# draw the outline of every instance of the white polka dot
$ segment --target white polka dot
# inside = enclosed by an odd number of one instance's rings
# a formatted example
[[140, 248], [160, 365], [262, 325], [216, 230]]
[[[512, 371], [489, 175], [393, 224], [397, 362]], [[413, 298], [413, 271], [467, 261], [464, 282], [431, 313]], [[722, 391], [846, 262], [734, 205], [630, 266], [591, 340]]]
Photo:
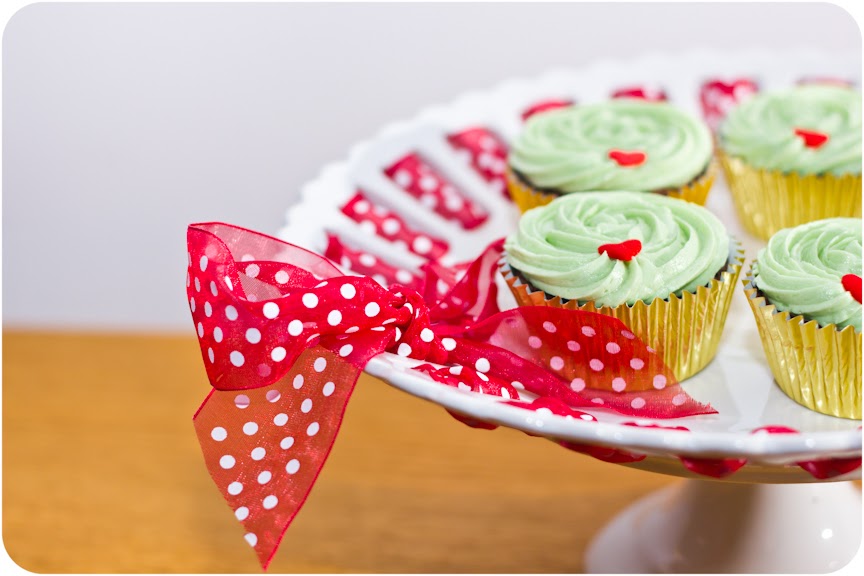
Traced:
[[209, 302], [205, 302], [204, 308], [205, 314], [209, 318], [212, 314], [212, 307], [210, 303]]
[[599, 405], [603, 405], [604, 404], [604, 400], [600, 398], [593, 398], [591, 401], [591, 402]]
[[571, 340], [567, 342], [567, 347], [570, 351], [575, 352], [579, 351], [581, 349], [581, 345], [578, 342]]
[[195, 287], [196, 291], [199, 291], [200, 293], [200, 282], [198, 278], [196, 277], [194, 280]]
[[237, 495], [241, 493], [243, 489], [242, 483], [236, 481], [229, 484], [227, 488], [228, 493], [232, 495]]
[[328, 323], [332, 326], [336, 326], [341, 323], [342, 319], [342, 313], [338, 310], [332, 310], [328, 315], [327, 319]]
[[359, 260], [360, 264], [368, 268], [375, 266], [376, 262], [376, 258], [370, 254], [366, 253], [359, 254]]
[[422, 254], [426, 254], [431, 250], [433, 246], [431, 241], [428, 237], [420, 235], [415, 238], [412, 243], [413, 250], [417, 253]]
[[593, 370], [595, 371], [599, 371], [603, 370], [604, 366], [603, 362], [598, 359], [591, 359], [589, 363], [589, 367]]
[[269, 471], [264, 471], [259, 474], [257, 478], [257, 482], [262, 485], [267, 484], [272, 478], [272, 473]]
[[217, 296], [218, 294], [218, 290], [215, 281], [211, 281], [210, 284], [210, 290], [213, 296]]
[[283, 438], [281, 442], [280, 443], [280, 447], [283, 449], [289, 449], [294, 444], [294, 440], [293, 437], [288, 436], [288, 437]]
[[303, 413], [307, 413], [311, 411], [312, 407], [312, 400], [308, 398], [301, 403], [301, 410]]
[[570, 384], [571, 389], [576, 392], [580, 392], [585, 389], [586, 384], [584, 380], [580, 378], [574, 378]]
[[241, 506], [235, 510], [235, 517], [240, 521], [245, 520], [249, 515], [249, 510], [246, 506]]
[[469, 385], [463, 382], [458, 382], [457, 387], [459, 389], [467, 391], [471, 391], [472, 387]]
[[551, 415], [553, 414], [551, 410], [548, 408], [543, 407], [535, 410], [536, 413], [542, 415], [546, 416]]
[[619, 353], [621, 349], [620, 347], [617, 343], [613, 342], [608, 342], [605, 347], [607, 352], [611, 354], [615, 354]]
[[287, 354], [285, 348], [281, 347], [277, 347], [272, 350], [270, 355], [272, 360], [276, 362], [280, 362], [280, 361], [284, 360]]
[[564, 366], [564, 362], [562, 358], [558, 356], [553, 356], [550, 360], [550, 367], [555, 370], [561, 370]]
[[528, 343], [531, 348], [535, 349], [539, 349], [542, 345], [542, 341], [539, 337], [535, 336], [530, 336], [528, 339]]
[[202, 272], [206, 270], [208, 263], [208, 259], [206, 255], [201, 257], [199, 261], [199, 267]]
[[262, 447], [257, 447], [251, 451], [250, 455], [253, 460], [258, 461], [264, 458], [266, 454], [266, 450]]
[[262, 363], [257, 366], [257, 370], [258, 374], [262, 377], [266, 377], [270, 375], [272, 371], [272, 370], [269, 365], [265, 364]]
[[401, 343], [397, 350], [397, 354], [401, 356], [405, 357], [409, 356], [412, 352], [411, 346], [406, 343]]
[[659, 390], [665, 388], [667, 381], [666, 376], [659, 374], [654, 376], [653, 380], [653, 384], [654, 388]]
[[263, 508], [268, 510], [274, 508], [278, 503], [278, 498], [274, 495], [269, 495], [263, 499], [262, 504]]
[[355, 213], [360, 214], [364, 214], [369, 211], [370, 205], [368, 201], [364, 200], [360, 200], [354, 204], [353, 208], [354, 208]]
[[635, 398], [631, 401], [631, 406], [635, 409], [640, 409], [644, 407], [646, 403], [646, 402], [643, 398], [639, 397]]
[[332, 382], [327, 382], [323, 387], [322, 392], [325, 397], [328, 397], [332, 395], [335, 390], [335, 384]]
[[638, 358], [632, 358], [630, 361], [630, 365], [632, 369], [637, 370], [641, 370], [644, 366], [644, 361]]
[[254, 256], [250, 254], [244, 254], [241, 258], [241, 262], [247, 262], [255, 260]]
[[258, 430], [258, 425], [254, 422], [249, 421], [245, 423], [243, 427], [243, 432], [247, 435], [254, 435]]
[[366, 305], [364, 310], [367, 317], [374, 317], [378, 315], [380, 311], [380, 307], [376, 302], [371, 302]]
[[223, 339], [223, 333], [220, 327], [219, 328], [218, 326], [214, 328], [213, 335], [214, 340], [218, 343], [220, 343]]
[[250, 399], [247, 395], [243, 394], [238, 394], [235, 398], [234, 403], [237, 408], [243, 409], [247, 408], [250, 404]]
[[635, 338], [634, 334], [628, 330], [621, 330], [621, 335], [626, 338], [631, 340]]
[[208, 357], [211, 363], [212, 363], [215, 361], [215, 357], [214, 352], [212, 348], [208, 348]]
[[293, 382], [293, 384], [292, 384], [294, 388], [299, 390], [304, 384], [304, 377], [302, 374], [298, 374], [294, 377]]
[[250, 546], [254, 547], [256, 546], [258, 541], [257, 536], [253, 533], [248, 533], [244, 535], [244, 538]]
[[253, 344], [260, 342], [261, 338], [261, 332], [255, 328], [249, 328], [246, 332], [245, 336], [247, 341]]
[[272, 302], [268, 302], [263, 305], [262, 311], [265, 317], [269, 319], [273, 319], [277, 317], [280, 311], [279, 307], [276, 303]]
[[595, 336], [596, 332], [593, 327], [588, 326], [583, 326], [581, 329], [582, 334], [586, 336], [590, 337]]
[[340, 292], [342, 296], [346, 299], [352, 299], [356, 294], [356, 288], [351, 284], [345, 283], [340, 288]]
[[407, 284], [412, 283], [413, 277], [411, 273], [403, 269], [398, 269], [395, 275], [398, 282], [402, 284]]
[[475, 369], [479, 372], [484, 373], [489, 371], [491, 367], [488, 359], [481, 357], [475, 363]]
[[224, 469], [232, 469], [235, 464], [235, 460], [233, 456], [227, 455], [223, 455], [219, 461], [220, 467]]
[[274, 417], [273, 422], [276, 426], [283, 426], [288, 422], [288, 418], [287, 414], [283, 413], [279, 413]]
[[454, 339], [450, 338], [444, 338], [440, 341], [445, 350], [450, 351], [454, 350], [456, 346], [456, 343]]
[[199, 338], [203, 337], [204, 331], [203, 325], [200, 321], [197, 325], [197, 331]]
[[229, 291], [233, 291], [233, 284], [230, 278], [226, 276], [224, 279], [225, 282], [227, 287], [228, 287]]
[[238, 318], [238, 313], [236, 309], [233, 305], [228, 305], [225, 309], [225, 314], [227, 319], [233, 321]]
[[304, 325], [300, 320], [295, 319], [290, 322], [287, 330], [289, 335], [293, 337], [299, 336], [302, 333]]
[[646, 350], [650, 353], [655, 353], [656, 351], [655, 349], [649, 346], [646, 346]]
[[268, 391], [265, 396], [268, 401], [272, 403], [273, 402], [277, 402], [281, 397], [281, 393], [277, 390], [273, 389]]
[[612, 386], [613, 390], [617, 392], [621, 392], [626, 389], [626, 382], [622, 377], [617, 377], [612, 379]]
[[211, 431], [211, 437], [216, 441], [221, 442], [227, 438], [227, 431], [222, 427], [214, 427]]
[[249, 264], [245, 270], [245, 274], [251, 278], [256, 278], [260, 272], [260, 267], [256, 264]]
[[196, 305], [194, 297], [191, 297], [190, 300], [190, 308], [193, 313], [196, 311]]
[[238, 351], [232, 351], [230, 354], [230, 361], [234, 366], [239, 367], [243, 366], [245, 359], [242, 353]]
[[300, 463], [297, 459], [293, 459], [287, 463], [286, 468], [286, 472], [289, 474], [294, 474], [298, 471], [300, 467]]
[[477, 372], [477, 377], [481, 379], [482, 381], [487, 382], [489, 381], [489, 379], [486, 375], [481, 372]]
[[286, 284], [289, 279], [289, 274], [284, 270], [278, 270], [274, 276], [275, 281], [280, 284]]
[[557, 329], [555, 325], [551, 322], [550, 321], [546, 321], [543, 323], [543, 327], [547, 332], [551, 333], [555, 333]]
[[357, 326], [353, 326], [346, 329], [345, 332], [347, 334], [355, 333], [359, 331], [359, 327]]
[[687, 398], [686, 394], [682, 393], [675, 395], [672, 399], [672, 401], [673, 405], [678, 406], [682, 405], [686, 402]]
[[307, 428], [306, 432], [308, 436], [315, 436], [318, 432], [320, 428], [318, 422], [312, 422]]
[[351, 354], [353, 350], [353, 346], [351, 344], [347, 344], [340, 347], [339, 352], [340, 357], [346, 357]]
[[582, 420], [589, 421], [596, 421], [596, 418], [593, 416], [589, 414], [583, 414], [579, 416]]
[[319, 302], [317, 295], [311, 293], [307, 293], [302, 296], [302, 302], [305, 307], [311, 309], [315, 308]]
[[518, 381], [514, 381], [510, 383], [515, 389], [519, 390], [523, 390], [525, 389], [524, 384]]
[[316, 372], [322, 372], [326, 369], [327, 363], [326, 359], [322, 357], [318, 357], [314, 362], [313, 367]]
[[399, 231], [401, 227], [399, 221], [394, 218], [386, 218], [382, 224], [382, 230], [385, 234], [390, 235], [394, 235]]
[[420, 334], [420, 339], [424, 342], [429, 343], [433, 341], [434, 337], [434, 332], [428, 328], [424, 328]]

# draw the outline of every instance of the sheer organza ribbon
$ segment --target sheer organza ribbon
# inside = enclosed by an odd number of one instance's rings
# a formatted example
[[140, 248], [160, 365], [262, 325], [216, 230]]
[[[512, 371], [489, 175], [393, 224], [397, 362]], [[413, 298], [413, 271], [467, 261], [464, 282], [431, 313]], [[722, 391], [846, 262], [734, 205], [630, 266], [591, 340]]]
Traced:
[[[524, 307], [499, 313], [495, 277], [503, 243], [492, 243], [474, 262], [450, 268], [434, 263], [426, 265], [422, 291], [396, 285], [385, 288], [369, 277], [346, 275], [328, 259], [268, 236], [220, 222], [191, 225], [188, 230], [189, 267], [186, 288], [207, 374], [213, 388], [193, 419], [209, 474], [247, 531], [245, 537], [266, 569], [284, 533], [305, 500], [330, 451], [358, 376], [372, 357], [387, 351], [424, 362], [415, 368], [437, 382], [518, 403], [522, 389], [540, 398], [533, 409], [555, 404], [571, 407], [570, 416], [579, 417], [578, 407], [606, 408], [628, 415], [655, 418], [673, 418], [715, 412], [687, 395], [660, 358], [616, 319], [596, 313], [541, 307]], [[440, 282], [448, 288], [439, 298]]]

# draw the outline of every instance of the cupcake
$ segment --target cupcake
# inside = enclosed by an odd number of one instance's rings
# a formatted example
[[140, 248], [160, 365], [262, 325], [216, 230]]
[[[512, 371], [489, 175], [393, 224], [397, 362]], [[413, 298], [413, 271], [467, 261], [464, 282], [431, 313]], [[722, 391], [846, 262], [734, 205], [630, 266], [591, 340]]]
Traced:
[[680, 381], [703, 369], [716, 353], [734, 287], [743, 262], [738, 244], [731, 240], [723, 225], [711, 212], [695, 204], [657, 194], [608, 191], [564, 195], [549, 204], [527, 211], [520, 219], [517, 230], [506, 239], [501, 271], [520, 306], [549, 306], [598, 312], [618, 318], [640, 339], [658, 352]]
[[780, 230], [816, 220], [834, 217], [860, 217], [862, 185], [861, 172], [861, 115], [862, 99], [860, 93], [850, 88], [824, 85], [807, 85], [784, 91], [759, 94], [734, 108], [720, 126], [718, 133], [719, 154], [739, 217], [747, 230], [756, 236], [766, 240]]
[[522, 211], [550, 202], [557, 197], [581, 192], [626, 190], [650, 192], [704, 204], [714, 178], [713, 145], [709, 129], [696, 118], [666, 103], [629, 99], [617, 99], [597, 104], [558, 109], [531, 116], [513, 145], [508, 158], [507, 180], [511, 195]]
[[861, 419], [861, 325], [862, 221], [857, 218], [833, 218], [812, 222], [777, 232], [759, 253], [745, 282], [745, 288], [771, 370], [780, 388], [796, 402], [821, 413], [848, 418]]

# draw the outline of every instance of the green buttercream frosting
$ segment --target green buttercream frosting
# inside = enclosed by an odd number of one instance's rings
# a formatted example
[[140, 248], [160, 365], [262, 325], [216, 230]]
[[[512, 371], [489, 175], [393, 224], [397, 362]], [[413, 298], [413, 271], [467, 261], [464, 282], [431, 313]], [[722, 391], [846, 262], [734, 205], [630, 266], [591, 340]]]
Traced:
[[835, 324], [840, 329], [850, 325], [860, 333], [862, 322], [862, 305], [842, 286], [842, 277], [847, 274], [862, 275], [862, 220], [857, 218], [833, 218], [812, 222], [792, 228], [783, 229], [771, 237], [766, 247], [760, 251], [754, 264], [754, 283], [777, 309], [804, 316], [808, 320], [814, 320], [821, 325]]
[[[550, 294], [580, 301], [592, 301], [599, 305], [612, 307], [641, 300], [647, 303], [708, 284], [728, 261], [730, 240], [721, 222], [709, 211], [695, 204], [654, 194], [612, 191], [564, 195], [547, 205], [527, 211], [520, 219], [517, 231], [508, 237], [505, 244], [507, 262], [527, 279], [531, 285]], [[619, 243], [631, 239], [642, 241], [642, 251], [630, 261], [617, 260], [597, 251], [601, 245]]]
[[[862, 98], [859, 92], [848, 88], [819, 85], [807, 85], [784, 91], [762, 93], [732, 109], [720, 127], [720, 143], [725, 152], [757, 168], [804, 174], [860, 174], [862, 162], [861, 118]], [[825, 134], [829, 140], [817, 147], [808, 147], [802, 137], [796, 134], [796, 128]]]
[[[534, 115], [527, 121], [522, 132], [513, 145], [509, 158], [510, 166], [535, 187], [564, 193], [603, 190], [657, 191], [684, 186], [704, 172], [712, 157], [712, 141], [708, 129], [696, 118], [668, 104], [631, 99], [617, 99], [606, 102], [555, 110]], [[612, 149], [627, 152], [644, 152], [646, 161], [637, 166], [622, 166], [608, 156]]]

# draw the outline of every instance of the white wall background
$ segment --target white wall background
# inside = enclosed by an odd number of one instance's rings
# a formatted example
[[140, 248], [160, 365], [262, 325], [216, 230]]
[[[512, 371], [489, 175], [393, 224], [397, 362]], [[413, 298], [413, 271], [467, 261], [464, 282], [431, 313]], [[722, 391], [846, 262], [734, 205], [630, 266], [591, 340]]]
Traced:
[[861, 32], [846, 11], [828, 4], [522, 4], [428, 5], [34, 4], [17, 13], [6, 27], [3, 43], [3, 316], [4, 326], [188, 330], [185, 290], [185, 226], [192, 221], [221, 220], [275, 233], [302, 183], [314, 177], [322, 164], [342, 158], [352, 143], [371, 136], [382, 124], [409, 117], [428, 104], [447, 102], [465, 90], [489, 87], [510, 76], [535, 75], [551, 67], [578, 66], [600, 57], [621, 57], [657, 50], [774, 48], [780, 52], [805, 44], [828, 51], [861, 52]]

